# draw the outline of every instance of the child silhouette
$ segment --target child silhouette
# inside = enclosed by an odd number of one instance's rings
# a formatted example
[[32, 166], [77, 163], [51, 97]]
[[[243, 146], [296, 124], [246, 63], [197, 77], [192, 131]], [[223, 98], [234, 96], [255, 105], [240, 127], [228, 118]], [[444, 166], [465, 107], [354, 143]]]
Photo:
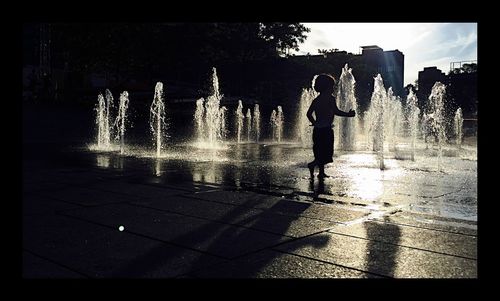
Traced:
[[334, 136], [332, 126], [335, 115], [345, 117], [355, 117], [355, 111], [351, 110], [348, 112], [341, 111], [337, 106], [336, 99], [333, 95], [336, 83], [334, 77], [328, 74], [319, 74], [315, 81], [314, 88], [319, 94], [312, 102], [307, 112], [307, 117], [314, 127], [313, 132], [313, 145], [314, 161], [308, 163], [311, 179], [313, 179], [315, 166], [318, 166], [319, 170], [318, 178], [330, 177], [324, 173], [324, 165], [333, 161], [333, 150]]

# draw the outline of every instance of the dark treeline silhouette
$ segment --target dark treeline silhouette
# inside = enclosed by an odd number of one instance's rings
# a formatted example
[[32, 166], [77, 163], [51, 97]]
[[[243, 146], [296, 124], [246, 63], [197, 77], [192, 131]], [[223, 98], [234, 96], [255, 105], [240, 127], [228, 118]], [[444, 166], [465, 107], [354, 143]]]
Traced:
[[429, 96], [431, 95], [434, 84], [439, 81], [446, 86], [446, 92], [444, 102], [444, 114], [446, 130], [446, 137], [451, 138], [455, 137], [454, 122], [454, 117], [458, 108], [461, 108], [464, 120], [464, 128], [468, 129], [465, 135], [475, 134], [477, 127], [478, 98], [477, 79], [477, 63], [472, 63], [468, 64], [466, 63], [458, 68], [452, 69], [446, 74], [435, 67], [431, 67], [428, 69], [434, 69], [430, 77], [420, 78], [416, 81], [416, 85], [409, 85], [405, 88], [414, 90], [418, 98], [421, 114], [431, 114], [433, 109], [429, 105]]
[[465, 118], [477, 118], [477, 103], [478, 99], [477, 84], [477, 63], [471, 63], [469, 64], [465, 63], [461, 67], [452, 69], [446, 74], [435, 67], [427, 68], [435, 70], [431, 77], [422, 78], [416, 81], [415, 85], [408, 85], [405, 89], [413, 89], [416, 93], [418, 97], [419, 103], [422, 113], [428, 113], [431, 108], [428, 107], [428, 99], [432, 91], [432, 88], [437, 81], [442, 82], [446, 87], [445, 111], [447, 120], [453, 119], [453, 115], [460, 106], [462, 110]]
[[[56, 23], [50, 25], [50, 57], [52, 67], [63, 69], [69, 80], [70, 74], [81, 87], [83, 77], [93, 73], [103, 74], [113, 80], [114, 88], [125, 88], [130, 80], [152, 82], [158, 80], [186, 82], [199, 89], [205, 81], [213, 66], [221, 66], [274, 58], [284, 55], [292, 49], [297, 49], [299, 43], [303, 42], [309, 29], [298, 23], [83, 23]], [[40, 27], [44, 24], [26, 24], [24, 30], [24, 64], [38, 65], [40, 53], [39, 46]]]
[[[376, 70], [370, 70], [358, 56], [342, 51], [323, 51], [322, 55], [294, 56], [290, 50], [296, 50], [307, 37], [309, 29], [299, 23], [53, 23], [49, 24], [25, 24], [23, 36], [23, 54], [24, 65], [40, 66], [40, 28], [48, 26], [50, 41], [50, 62], [54, 75], [59, 69], [59, 80], [52, 74], [52, 85], [57, 87], [59, 98], [65, 101], [83, 101], [94, 103], [98, 93], [106, 87], [117, 93], [126, 89], [135, 101], [150, 101], [157, 81], [164, 81], [166, 100], [204, 97], [210, 94], [211, 67], [216, 67], [220, 80], [221, 92], [226, 96], [253, 100], [268, 106], [286, 105], [292, 109], [297, 104], [302, 88], [310, 87], [313, 76], [322, 73], [329, 73], [339, 78], [342, 67], [348, 62], [357, 81], [357, 94], [361, 109], [366, 107], [371, 95], [370, 87]], [[91, 82], [94, 77], [105, 78], [105, 84], [101, 89]]]
[[449, 100], [451, 106], [450, 111], [454, 112], [459, 106], [466, 117], [477, 117], [477, 103], [478, 99], [477, 80], [477, 64], [473, 63], [471, 64], [463, 64], [461, 68], [456, 68], [450, 71], [447, 76], [447, 97]]
[[123, 23], [94, 23], [92, 24], [52, 24], [52, 36], [55, 49], [60, 49], [74, 69], [90, 72], [112, 72], [121, 77], [142, 75], [161, 76], [174, 74], [181, 78], [189, 74], [188, 79], [192, 80], [193, 75], [209, 66], [230, 62], [246, 61], [258, 58], [273, 57], [291, 47], [296, 48], [298, 43], [304, 40], [306, 27], [297, 23], [291, 24], [245, 23]]

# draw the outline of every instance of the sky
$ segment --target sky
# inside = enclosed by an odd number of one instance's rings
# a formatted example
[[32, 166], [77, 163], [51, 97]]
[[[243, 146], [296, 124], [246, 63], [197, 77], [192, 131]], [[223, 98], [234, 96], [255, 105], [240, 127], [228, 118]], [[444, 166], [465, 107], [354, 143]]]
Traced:
[[318, 49], [330, 49], [335, 48], [356, 54], [361, 54], [360, 46], [377, 45], [386, 51], [397, 49], [403, 53], [405, 57], [404, 85], [413, 84], [418, 77], [418, 72], [423, 70], [423, 68], [435, 66], [446, 74], [450, 71], [450, 62], [477, 60], [477, 23], [301, 23], [312, 30], [307, 35], [306, 41], [299, 45], [300, 50], [297, 54], [318, 54]]

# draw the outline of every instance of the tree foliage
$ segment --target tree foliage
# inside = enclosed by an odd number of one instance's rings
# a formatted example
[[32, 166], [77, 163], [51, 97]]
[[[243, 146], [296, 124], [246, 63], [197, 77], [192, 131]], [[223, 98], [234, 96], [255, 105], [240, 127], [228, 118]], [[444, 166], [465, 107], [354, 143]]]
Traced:
[[307, 37], [306, 33], [310, 32], [310, 29], [299, 23], [260, 23], [260, 31], [259, 36], [263, 38], [267, 42], [277, 50], [279, 55], [289, 55], [291, 50], [299, 51], [299, 44], [304, 42]]
[[466, 63], [468, 64], [464, 64], [459, 68], [455, 68], [449, 72], [451, 73], [449, 74], [462, 74], [466, 73], [466, 74], [470, 73], [474, 73], [477, 72], [477, 64], [475, 63]]
[[298, 23], [136, 23], [114, 23], [70, 24], [60, 23], [52, 25], [54, 51], [60, 53], [61, 59], [68, 63], [72, 69], [84, 72], [108, 72], [121, 75], [143, 73], [150, 74], [180, 72], [192, 74], [203, 68], [221, 63], [242, 62], [275, 57], [285, 54], [290, 49], [296, 49], [306, 38], [305, 34], [309, 29]]

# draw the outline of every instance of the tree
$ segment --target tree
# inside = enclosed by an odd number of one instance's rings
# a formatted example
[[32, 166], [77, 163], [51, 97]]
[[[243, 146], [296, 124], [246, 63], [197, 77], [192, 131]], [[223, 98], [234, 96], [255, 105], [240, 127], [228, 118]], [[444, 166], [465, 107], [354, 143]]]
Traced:
[[448, 73], [451, 74], [460, 74], [467, 73], [465, 74], [473, 73], [477, 72], [477, 64], [475, 63], [466, 63], [468, 64], [464, 64], [459, 68], [455, 68]]
[[72, 68], [86, 73], [91, 72], [107, 72], [123, 74], [140, 72], [147, 74], [158, 72], [174, 71], [184, 69], [190, 75], [199, 73], [199, 69], [212, 65], [235, 62], [244, 62], [275, 57], [288, 53], [290, 49], [298, 49], [298, 44], [304, 41], [306, 37], [305, 32], [309, 32], [308, 28], [298, 23], [147, 23], [143, 24], [127, 23], [97, 23], [85, 24], [73, 23], [69, 24], [59, 23], [53, 25], [54, 37], [54, 47], [67, 53], [67, 60], [71, 62]]
[[284, 56], [289, 56], [291, 50], [299, 51], [298, 43], [303, 43], [307, 37], [305, 33], [310, 32], [310, 29], [299, 23], [260, 23], [260, 32], [259, 36], [269, 43], [274, 46], [279, 55]]
[[417, 90], [415, 85], [413, 84], [409, 84], [405, 86], [404, 89], [406, 94], [408, 95], [410, 91], [416, 92], [415, 91]]
[[321, 54], [335, 53], [339, 51], [339, 49], [337, 48], [333, 48], [329, 49], [318, 49], [318, 53]]

